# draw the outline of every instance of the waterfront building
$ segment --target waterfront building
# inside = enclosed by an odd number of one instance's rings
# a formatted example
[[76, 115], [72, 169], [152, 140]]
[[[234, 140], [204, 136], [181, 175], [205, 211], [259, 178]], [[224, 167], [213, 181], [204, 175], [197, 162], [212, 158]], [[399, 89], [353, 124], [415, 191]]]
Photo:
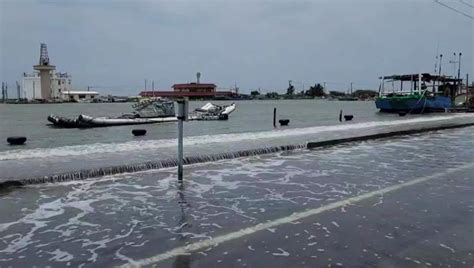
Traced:
[[142, 97], [157, 97], [174, 98], [178, 98], [187, 97], [191, 99], [204, 99], [227, 98], [233, 98], [238, 96], [237, 92], [229, 91], [218, 91], [216, 85], [212, 83], [185, 83], [181, 84], [174, 84], [172, 87], [173, 90], [163, 91], [143, 91], [138, 94]]
[[99, 93], [95, 91], [64, 91], [61, 93], [62, 99], [65, 101], [78, 102], [91, 102], [95, 99], [98, 99]]
[[31, 100], [41, 100], [60, 99], [64, 99], [63, 92], [72, 91], [72, 77], [67, 73], [62, 73], [58, 72], [54, 73], [50, 73], [48, 79], [50, 80], [49, 85], [44, 85], [49, 87], [49, 90], [44, 90], [43, 84], [41, 82], [42, 77], [39, 72], [35, 72], [30, 74], [24, 73], [22, 82], [23, 94], [24, 98]]
[[99, 93], [95, 91], [74, 91], [72, 85], [72, 76], [65, 72], [53, 72], [57, 68], [53, 65], [51, 65], [48, 54], [46, 44], [40, 44], [40, 57], [39, 64], [32, 67], [37, 71], [30, 74], [24, 73], [22, 83], [22, 97], [30, 101], [34, 100], [45, 101], [59, 101], [57, 102], [68, 101], [78, 102], [85, 101], [91, 101], [98, 98]]
[[151, 90], [152, 91], [146, 89], [138, 94], [142, 97], [155, 97], [174, 98], [178, 98], [187, 97], [191, 99], [199, 99], [234, 98], [238, 96], [238, 92], [228, 91], [218, 91], [217, 86], [213, 83], [200, 83], [201, 74], [198, 72], [196, 75], [196, 82], [175, 84], [172, 86], [172, 90], [159, 91]]

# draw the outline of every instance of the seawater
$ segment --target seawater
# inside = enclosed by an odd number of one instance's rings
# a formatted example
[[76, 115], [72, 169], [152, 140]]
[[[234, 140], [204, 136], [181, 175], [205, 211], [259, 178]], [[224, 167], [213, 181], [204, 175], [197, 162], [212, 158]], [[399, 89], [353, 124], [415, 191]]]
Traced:
[[[237, 102], [238, 108], [228, 121], [189, 122], [185, 124], [185, 155], [194, 157], [261, 148], [275, 147], [285, 145], [300, 145], [310, 141], [349, 137], [356, 135], [364, 135], [387, 131], [468, 121], [474, 119], [474, 114], [451, 114], [409, 115], [405, 117], [376, 113], [372, 102], [345, 102], [314, 100], [282, 100], [280, 101], [245, 101]], [[31, 119], [37, 117], [41, 113], [33, 109], [66, 109], [69, 114], [82, 112], [73, 109], [88, 109], [89, 114], [100, 114], [101, 110], [93, 112], [105, 105], [105, 111], [116, 109], [126, 109], [129, 104], [57, 104], [55, 105], [7, 105], [0, 108], [26, 109], [21, 116], [8, 110], [9, 117], [3, 121], [1, 134], [4, 135], [6, 123], [18, 132], [21, 126], [27, 129], [29, 141], [26, 146], [17, 147], [5, 145], [0, 153], [0, 180], [17, 179], [46, 176], [80, 170], [100, 170], [104, 168], [120, 166], [139, 166], [143, 163], [152, 162], [158, 163], [162, 160], [176, 157], [176, 123], [139, 126], [148, 128], [147, 136], [139, 138], [133, 137], [130, 132], [134, 126], [87, 129], [54, 129], [42, 122]], [[279, 118], [291, 118], [290, 126], [273, 128], [272, 123], [273, 107], [277, 107]], [[348, 122], [338, 122], [339, 109], [355, 115], [355, 120]], [[202, 106], [204, 102], [192, 102], [192, 106]], [[23, 123], [18, 124], [14, 123], [14, 118]], [[15, 132], [9, 128], [10, 133]]]
[[[135, 140], [130, 131], [135, 128], [144, 128], [148, 130], [147, 135], [139, 140], [164, 140], [176, 138], [177, 134], [177, 123], [169, 123], [134, 126], [122, 126], [79, 130], [75, 129], [55, 129], [48, 126], [49, 122], [46, 119], [49, 114], [54, 114], [73, 118], [81, 114], [85, 114], [93, 116], [117, 116], [131, 111], [131, 103], [115, 103], [93, 104], [76, 103], [72, 104], [38, 104], [24, 105], [0, 104], [0, 151], [15, 150], [19, 148], [8, 146], [5, 141], [7, 136], [28, 136], [28, 143], [21, 149], [48, 148], [93, 144], [109, 144], [124, 143]], [[338, 118], [340, 108], [347, 114], [351, 114], [355, 116], [354, 122], [363, 122], [391, 120], [399, 115], [378, 114], [373, 102], [345, 102], [318, 100], [280, 100], [278, 101], [236, 101], [237, 109], [230, 117], [229, 121], [211, 121], [189, 122], [185, 123], [185, 137], [234, 133], [269, 131], [273, 129], [273, 109], [277, 108], [278, 119], [290, 119], [290, 124], [287, 128], [300, 128], [318, 126], [335, 125], [339, 123]], [[199, 107], [207, 102], [193, 101], [190, 104], [190, 110]], [[230, 104], [232, 101], [216, 101], [217, 104]]]

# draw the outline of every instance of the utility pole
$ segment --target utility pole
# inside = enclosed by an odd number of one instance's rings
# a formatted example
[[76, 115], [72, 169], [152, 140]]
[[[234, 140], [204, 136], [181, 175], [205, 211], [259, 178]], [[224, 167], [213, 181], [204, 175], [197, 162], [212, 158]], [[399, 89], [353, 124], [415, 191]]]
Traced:
[[458, 54], [454, 53], [453, 56], [454, 59], [449, 61], [450, 64], [453, 64], [453, 78], [457, 77], [456, 76], [456, 63], [457, 65], [458, 61], [456, 61], [456, 55]]
[[144, 80], [145, 84], [145, 89], [144, 89], [146, 92], [147, 88], [147, 79]]
[[439, 68], [438, 79], [438, 90], [439, 92], [439, 88], [441, 81], [440, 81], [441, 79], [441, 74], [442, 60], [443, 54], [440, 54]]
[[7, 102], [8, 100], [8, 85], [6, 81], [5, 83], [5, 98]]
[[156, 97], [155, 96], [154, 91], [154, 80], [152, 80], [152, 98]]
[[460, 51], [459, 55], [458, 66], [458, 74], [457, 79], [459, 84], [459, 88], [458, 92], [461, 93], [462, 88], [462, 84], [460, 78], [461, 61], [461, 59], [462, 54]]
[[5, 95], [4, 86], [4, 82], [2, 82], [2, 103], [6, 102], [5, 101]]
[[459, 76], [456, 80], [456, 64], [460, 62], [458, 61], [456, 61], [456, 55], [457, 55], [454, 51], [453, 55], [454, 59], [449, 61], [449, 63], [453, 64], [453, 76], [454, 86], [454, 90], [453, 94], [456, 95], [457, 91], [458, 91], [460, 86], [459, 83]]
[[16, 82], [17, 90], [18, 102], [20, 102], [21, 98], [21, 93], [20, 86], [17, 80]]
[[469, 75], [467, 72], [466, 77], [466, 104], [469, 108], [470, 105], [469, 100], [470, 102], [469, 94], [470, 96], [469, 87]]

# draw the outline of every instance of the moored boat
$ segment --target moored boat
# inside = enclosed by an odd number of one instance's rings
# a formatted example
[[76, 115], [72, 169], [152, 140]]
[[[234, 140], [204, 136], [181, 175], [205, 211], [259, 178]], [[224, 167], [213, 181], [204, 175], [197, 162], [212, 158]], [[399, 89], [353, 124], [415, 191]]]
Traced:
[[[460, 80], [449, 77], [424, 73], [422, 74], [394, 75], [381, 77], [382, 80], [379, 95], [375, 101], [376, 106], [381, 112], [396, 113], [403, 112], [410, 113], [444, 112], [452, 107], [452, 97], [455, 93], [454, 91], [456, 83]], [[410, 82], [410, 90], [404, 90], [403, 86], [405, 82]], [[392, 86], [391, 90], [385, 87], [385, 82], [390, 82]], [[399, 88], [395, 89], [395, 83], [400, 83]]]
[[[54, 115], [49, 115], [47, 119], [56, 127], [65, 128], [83, 128], [102, 127], [126, 125], [148, 124], [170, 122], [179, 121], [175, 114], [174, 101], [158, 98], [154, 98], [152, 99], [145, 99], [133, 105], [134, 112], [115, 117], [94, 117], [81, 114], [76, 118], [72, 119]], [[229, 116], [236, 108], [235, 102], [230, 105], [221, 106], [210, 103], [208, 103], [202, 107], [197, 109], [189, 114], [188, 120], [227, 120]]]

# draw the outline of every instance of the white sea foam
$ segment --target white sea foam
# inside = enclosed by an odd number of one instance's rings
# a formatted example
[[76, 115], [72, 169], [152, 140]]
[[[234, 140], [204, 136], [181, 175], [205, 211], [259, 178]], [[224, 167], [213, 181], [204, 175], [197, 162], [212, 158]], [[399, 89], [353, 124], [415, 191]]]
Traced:
[[[425, 117], [421, 117], [409, 119], [385, 121], [378, 121], [350, 124], [342, 124], [327, 126], [321, 126], [256, 132], [234, 133], [186, 137], [184, 141], [185, 146], [200, 145], [215, 143], [239, 142], [249, 140], [272, 139], [315, 134], [325, 132], [338, 131], [345, 132], [360, 129], [388, 126], [395, 126], [440, 121], [447, 121], [455, 118], [470, 117], [474, 117], [474, 115], [468, 114], [456, 114], [456, 115]], [[170, 147], [174, 147], [177, 143], [177, 139], [163, 139], [159, 140], [150, 140], [132, 141], [120, 143], [99, 143], [80, 145], [65, 146], [53, 148], [46, 148], [26, 149], [4, 151], [0, 155], [0, 161], [38, 158], [76, 156], [105, 153], [113, 153], [134, 152], [144, 150], [150, 150]]]

